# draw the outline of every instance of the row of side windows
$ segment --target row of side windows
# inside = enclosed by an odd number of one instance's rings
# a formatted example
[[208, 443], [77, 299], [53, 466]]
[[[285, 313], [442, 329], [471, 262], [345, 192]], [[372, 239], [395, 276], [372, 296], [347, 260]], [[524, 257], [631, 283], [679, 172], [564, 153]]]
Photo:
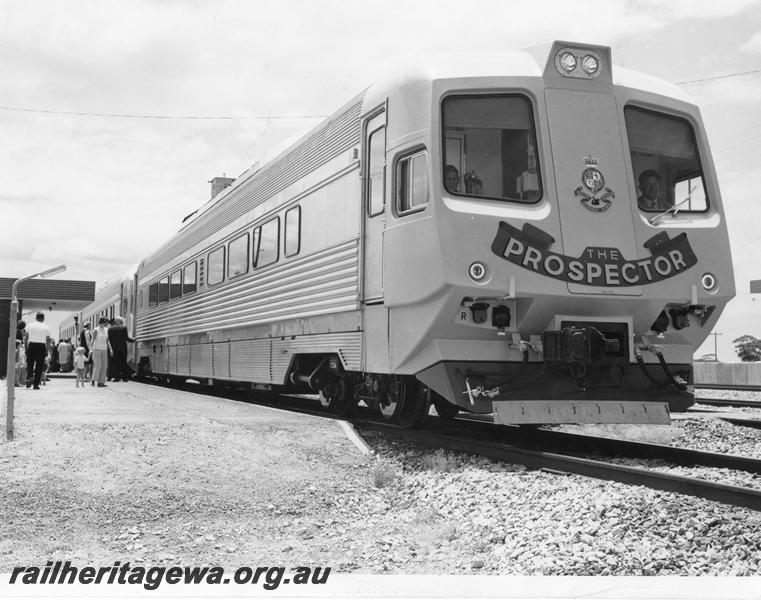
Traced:
[[[253, 245], [250, 244], [251, 232], [245, 232], [224, 245], [218, 247], [207, 254], [207, 284], [211, 286], [247, 274], [250, 266], [254, 269], [262, 268], [277, 262], [279, 258], [280, 238], [280, 217], [276, 217], [253, 229]], [[195, 292], [197, 288], [197, 262], [193, 261], [170, 275], [150, 285], [148, 290], [149, 306], [153, 307]], [[296, 206], [285, 212], [284, 241], [284, 253], [286, 257], [296, 256], [301, 250], [301, 206]], [[142, 306], [142, 291], [139, 300], [139, 305]]]
[[[197, 262], [194, 261], [175, 271], [170, 275], [150, 285], [148, 290], [149, 302], [149, 306], [155, 306], [194, 292], [197, 290]], [[139, 305], [142, 306], [142, 290], [139, 299]]]

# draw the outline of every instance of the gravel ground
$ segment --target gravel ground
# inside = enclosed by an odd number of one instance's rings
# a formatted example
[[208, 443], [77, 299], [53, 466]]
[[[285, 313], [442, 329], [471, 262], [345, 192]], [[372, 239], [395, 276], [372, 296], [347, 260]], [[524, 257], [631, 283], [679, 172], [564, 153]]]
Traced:
[[761, 568], [761, 513], [621, 484], [527, 470], [468, 455], [447, 455], [366, 432], [376, 457], [360, 455], [334, 422], [285, 414], [253, 406], [132, 383], [111, 384], [106, 390], [77, 390], [69, 383], [55, 380], [40, 392], [19, 390], [17, 402], [17, 442], [0, 444], [0, 466], [5, 476], [0, 491], [0, 573], [20, 564], [43, 564], [48, 560], [69, 560], [79, 564], [107, 565], [127, 560], [147, 565], [327, 565], [343, 573], [449, 574], [473, 573], [542, 575], [757, 574]]
[[[718, 575], [756, 575], [761, 569], [761, 513], [669, 493], [615, 483], [534, 471], [462, 454], [443, 455], [432, 461], [431, 452], [405, 442], [388, 441], [376, 433], [365, 433], [393, 475], [385, 490], [385, 503], [396, 508], [401, 521], [430, 520], [431, 555], [445, 557], [455, 555], [462, 557], [458, 567], [461, 571], [476, 570], [500, 574], [585, 575], [610, 574], [623, 575]], [[404, 572], [417, 572], [416, 560], [407, 562]], [[432, 462], [452, 470], [446, 473], [429, 467]]]

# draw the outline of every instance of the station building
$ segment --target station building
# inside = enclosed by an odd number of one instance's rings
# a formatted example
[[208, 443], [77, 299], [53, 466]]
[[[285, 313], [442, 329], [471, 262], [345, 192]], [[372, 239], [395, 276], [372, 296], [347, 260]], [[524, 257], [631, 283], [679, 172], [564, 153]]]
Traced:
[[[20, 309], [14, 319], [18, 322], [22, 314], [32, 312], [33, 314], [24, 319], [28, 322], [34, 319], [34, 313], [41, 310], [47, 314], [53, 311], [75, 312], [80, 310], [94, 300], [95, 290], [95, 281], [60, 280], [50, 279], [31, 279], [21, 283], [16, 291]], [[0, 278], [0, 376], [6, 377], [8, 338], [10, 328], [11, 293], [15, 278]], [[57, 332], [53, 332], [53, 337], [57, 338]]]

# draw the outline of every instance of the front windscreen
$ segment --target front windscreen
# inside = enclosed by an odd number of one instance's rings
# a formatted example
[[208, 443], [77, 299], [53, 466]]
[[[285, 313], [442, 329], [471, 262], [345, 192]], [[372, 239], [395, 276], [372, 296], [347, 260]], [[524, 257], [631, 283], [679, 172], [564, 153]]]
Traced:
[[443, 101], [442, 110], [444, 162], [442, 166], [445, 193], [528, 203], [539, 201], [541, 195], [541, 180], [536, 148], [536, 140], [531, 105], [525, 97], [512, 95], [494, 96], [450, 96]]
[[700, 212], [707, 210], [708, 200], [693, 129], [686, 119], [629, 106], [624, 111], [632, 165], [637, 191], [637, 203], [640, 210], [658, 212], [669, 210]]

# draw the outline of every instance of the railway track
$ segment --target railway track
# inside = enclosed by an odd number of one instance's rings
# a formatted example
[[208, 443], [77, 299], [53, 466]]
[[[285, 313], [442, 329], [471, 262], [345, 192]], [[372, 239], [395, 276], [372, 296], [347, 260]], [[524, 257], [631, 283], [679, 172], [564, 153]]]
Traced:
[[717, 384], [694, 384], [695, 389], [721, 390], [742, 391], [761, 391], [761, 386], [755, 385], [743, 385], [739, 384], [735, 385]]
[[[462, 417], [453, 421], [428, 416], [427, 429], [409, 430], [371, 416], [360, 410], [360, 414], [350, 419], [353, 424], [424, 445], [469, 453], [551, 472], [573, 474], [688, 495], [727, 504], [761, 511], [761, 490], [719, 483], [698, 478], [654, 471], [648, 468], [627, 466], [575, 456], [570, 453], [587, 452], [609, 456], [624, 456], [628, 458], [660, 459], [684, 466], [702, 466], [742, 471], [761, 475], [761, 461], [745, 457], [662, 445], [515, 426], [496, 426], [481, 419]], [[183, 389], [245, 402], [264, 405], [325, 418], [339, 419], [326, 409], [316, 406], [314, 400], [298, 394], [277, 395], [272, 394], [252, 400], [250, 391], [236, 390], [208, 390], [186, 384]]]
[[727, 406], [736, 407], [761, 408], [761, 401], [714, 398], [696, 398], [695, 400], [697, 404], [725, 407]]
[[[436, 447], [471, 453], [502, 461], [521, 464], [529, 468], [540, 469], [552, 472], [574, 474], [633, 485], [639, 485], [655, 489], [688, 495], [754, 510], [761, 511], [761, 490], [718, 483], [701, 479], [657, 472], [647, 469], [626, 466], [595, 460], [522, 448], [517, 446], [496, 442], [475, 440], [458, 436], [424, 431], [404, 430], [396, 426], [374, 422], [369, 426], [401, 438]], [[761, 461], [757, 461], [757, 468], [761, 468]]]

